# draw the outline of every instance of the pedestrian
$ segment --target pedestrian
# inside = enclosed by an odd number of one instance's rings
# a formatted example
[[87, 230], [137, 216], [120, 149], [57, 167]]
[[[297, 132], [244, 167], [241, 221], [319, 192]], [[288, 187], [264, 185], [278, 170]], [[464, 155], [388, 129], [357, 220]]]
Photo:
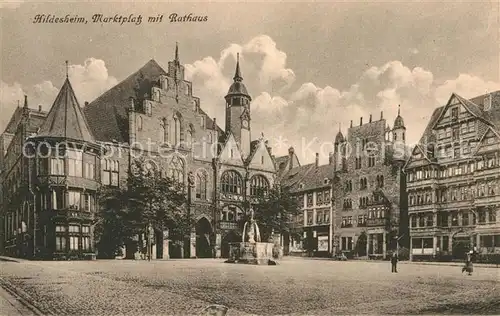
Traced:
[[472, 259], [473, 251], [471, 250], [470, 252], [466, 253], [466, 258], [465, 265], [462, 269], [462, 273], [465, 272], [469, 273], [468, 274], [468, 275], [472, 275], [473, 269]]
[[391, 259], [391, 264], [392, 268], [391, 273], [397, 273], [397, 268], [398, 256], [396, 251], [395, 250], [392, 254]]

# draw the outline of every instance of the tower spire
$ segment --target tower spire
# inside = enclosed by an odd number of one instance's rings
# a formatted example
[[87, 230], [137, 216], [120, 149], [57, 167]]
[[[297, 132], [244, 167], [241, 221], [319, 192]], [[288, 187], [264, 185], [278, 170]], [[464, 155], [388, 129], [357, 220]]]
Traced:
[[341, 122], [339, 122], [339, 132], [341, 132]]
[[69, 69], [68, 60], [65, 61], [66, 67], [66, 78], [70, 77], [69, 76]]
[[175, 55], [175, 61], [178, 62], [179, 62], [179, 55], [178, 46], [178, 42], [176, 42]]
[[398, 106], [398, 116], [400, 116], [400, 103]]
[[238, 82], [243, 80], [243, 77], [242, 79], [239, 63], [239, 53], [237, 53], [237, 62], [236, 66], [235, 75], [233, 79], [234, 81], [238, 81]]

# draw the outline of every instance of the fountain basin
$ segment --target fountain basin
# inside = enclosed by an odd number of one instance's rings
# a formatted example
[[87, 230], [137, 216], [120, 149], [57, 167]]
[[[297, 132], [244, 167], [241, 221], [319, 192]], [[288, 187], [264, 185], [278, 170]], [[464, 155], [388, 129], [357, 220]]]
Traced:
[[242, 242], [238, 243], [229, 243], [230, 251], [229, 259], [225, 262], [232, 263], [254, 264], [257, 265], [276, 265], [276, 263], [273, 259], [273, 251], [274, 243], [264, 242]]

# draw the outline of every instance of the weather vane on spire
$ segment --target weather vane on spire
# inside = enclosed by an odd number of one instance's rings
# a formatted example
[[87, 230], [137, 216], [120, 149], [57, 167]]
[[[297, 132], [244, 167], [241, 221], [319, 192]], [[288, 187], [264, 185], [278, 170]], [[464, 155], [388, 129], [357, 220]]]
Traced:
[[66, 76], [68, 79], [69, 75], [69, 69], [68, 60], [65, 61], [66, 67]]

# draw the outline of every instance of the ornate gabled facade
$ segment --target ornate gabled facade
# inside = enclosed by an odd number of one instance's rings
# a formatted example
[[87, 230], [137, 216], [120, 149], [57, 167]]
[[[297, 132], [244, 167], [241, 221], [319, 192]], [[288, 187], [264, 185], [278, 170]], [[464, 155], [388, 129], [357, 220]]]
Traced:
[[330, 158], [330, 162], [335, 172], [333, 189], [334, 207], [334, 242], [335, 252], [347, 252], [351, 255], [360, 257], [367, 256], [374, 258], [385, 258], [388, 252], [395, 249], [399, 246], [406, 246], [408, 238], [407, 225], [407, 218], [406, 185], [402, 170], [406, 155], [405, 136], [406, 130], [403, 119], [398, 111], [392, 130], [381, 113], [380, 120], [373, 121], [370, 114], [369, 122], [364, 124], [361, 117], [359, 126], [353, 126], [352, 121], [345, 137], [339, 129], [335, 141], [335, 149]]
[[468, 100], [456, 94], [452, 94], [446, 105], [436, 108], [419, 142], [413, 149], [412, 154], [404, 167], [407, 175], [411, 236], [411, 253], [414, 259], [442, 256], [462, 257], [467, 249], [475, 249], [480, 253], [500, 253], [500, 177], [500, 91], [479, 96]]
[[225, 100], [226, 126], [224, 130], [202, 110], [200, 99], [194, 96], [191, 82], [186, 80], [177, 47], [174, 59], [168, 63], [168, 71], [164, 71], [153, 59], [135, 73], [85, 107], [85, 114], [97, 139], [107, 147], [108, 153], [104, 165], [116, 166], [116, 170], [102, 170], [116, 173], [114, 180], [103, 179], [103, 185], [123, 185], [130, 165], [137, 155], [142, 155], [151, 162], [151, 166], [186, 184], [190, 193], [190, 213], [197, 221], [191, 237], [191, 244], [183, 250], [169, 246], [168, 233], [157, 229], [153, 254], [157, 258], [170, 256], [212, 257], [215, 250], [215, 256], [228, 256], [228, 243], [241, 241], [241, 232], [237, 222], [249, 211], [253, 196], [273, 185], [276, 172], [270, 148], [262, 137], [252, 142], [250, 136], [250, 97], [244, 84], [238, 59], [233, 83], [229, 88]]
[[[168, 232], [156, 226], [152, 250], [153, 258], [228, 256], [230, 242], [240, 242], [242, 238], [238, 220], [249, 212], [257, 197], [274, 185], [276, 174], [275, 161], [267, 142], [262, 136], [252, 141], [250, 131], [251, 112], [250, 105], [251, 98], [244, 84], [238, 59], [233, 83], [224, 99], [227, 122], [224, 130], [202, 110], [199, 97], [193, 96], [192, 82], [186, 81], [177, 46], [174, 59], [168, 63], [167, 72], [152, 59], [136, 72], [81, 109], [76, 100], [70, 82], [66, 80], [49, 113], [36, 112], [26, 107], [17, 109], [2, 138], [2, 200], [4, 204], [15, 195], [29, 202], [4, 207], [2, 217], [6, 235], [2, 238], [11, 255], [20, 256], [24, 250], [18, 230], [26, 233], [36, 246], [30, 248], [31, 256], [60, 257], [82, 257], [96, 253], [92, 238], [93, 213], [96, 209], [95, 191], [99, 185], [117, 187], [126, 185], [127, 176], [136, 159], [143, 158], [147, 167], [152, 168], [186, 185], [190, 215], [195, 221], [189, 244], [170, 244]], [[55, 154], [58, 143], [66, 155], [62, 158], [54, 156], [18, 159], [27, 136], [31, 136], [35, 148], [40, 144], [48, 145], [46, 149]], [[126, 249], [129, 257], [138, 255], [134, 249]]]

